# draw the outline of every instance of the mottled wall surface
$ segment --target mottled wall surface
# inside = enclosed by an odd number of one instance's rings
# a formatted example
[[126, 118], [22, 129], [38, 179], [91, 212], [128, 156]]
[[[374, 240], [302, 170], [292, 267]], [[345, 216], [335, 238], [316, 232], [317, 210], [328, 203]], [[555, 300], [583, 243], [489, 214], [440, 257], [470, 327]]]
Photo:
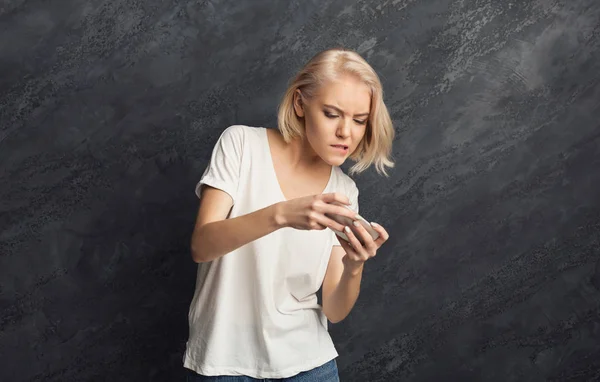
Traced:
[[315, 52], [338, 44], [359, 50], [381, 75], [397, 134], [394, 150], [396, 166], [387, 180], [371, 171], [357, 177], [362, 215], [385, 225], [392, 237], [366, 267], [361, 297], [349, 318], [330, 328], [340, 353], [338, 363], [343, 381], [540, 380], [590, 380], [600, 377], [600, 5], [597, 0], [477, 1], [473, 0], [327, 1], [14, 1], [0, 4], [0, 381], [181, 381], [182, 354], [187, 336], [187, 311], [194, 287], [195, 267], [187, 250], [198, 203], [193, 191], [221, 130], [234, 123], [275, 127], [276, 106], [290, 76]]

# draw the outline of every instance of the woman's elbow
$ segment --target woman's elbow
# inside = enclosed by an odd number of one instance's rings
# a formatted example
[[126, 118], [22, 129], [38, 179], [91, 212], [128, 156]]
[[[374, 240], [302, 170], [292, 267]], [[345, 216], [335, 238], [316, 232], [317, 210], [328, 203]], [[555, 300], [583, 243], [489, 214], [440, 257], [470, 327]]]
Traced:
[[336, 315], [331, 312], [327, 309], [323, 308], [323, 312], [327, 319], [327, 320], [333, 324], [336, 324], [342, 321], [345, 317], [341, 317], [338, 315]]
[[191, 257], [194, 262], [198, 264], [205, 262], [197, 255], [192, 251]]
[[198, 245], [197, 240], [192, 240], [190, 247], [191, 256], [192, 260], [196, 263], [202, 263], [206, 261], [202, 255], [203, 252], [201, 250]]
[[337, 324], [341, 322], [342, 321], [344, 320], [342, 319], [327, 319], [331, 322], [329, 323], [336, 324]]

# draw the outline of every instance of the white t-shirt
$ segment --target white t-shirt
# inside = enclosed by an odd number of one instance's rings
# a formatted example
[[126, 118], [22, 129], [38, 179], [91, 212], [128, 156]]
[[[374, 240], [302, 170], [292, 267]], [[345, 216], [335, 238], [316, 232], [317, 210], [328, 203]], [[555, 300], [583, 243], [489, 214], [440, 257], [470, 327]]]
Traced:
[[[184, 367], [203, 375], [245, 375], [257, 378], [286, 378], [322, 365], [338, 356], [327, 328], [327, 319], [318, 303], [316, 294], [322, 285], [333, 245], [340, 245], [333, 230], [298, 230], [286, 227], [251, 242], [211, 262], [199, 264], [195, 291], [189, 311], [189, 335], [184, 356]], [[277, 179], [269, 147], [266, 128], [234, 125], [224, 130], [215, 146], [209, 163], [196, 188], [196, 193], [200, 198], [200, 188], [203, 183], [220, 189], [230, 194], [234, 202], [229, 218], [247, 214], [285, 200]], [[323, 193], [342, 192], [350, 198], [352, 209], [358, 212], [358, 191], [355, 182], [338, 167], [334, 165], [329, 181]]]

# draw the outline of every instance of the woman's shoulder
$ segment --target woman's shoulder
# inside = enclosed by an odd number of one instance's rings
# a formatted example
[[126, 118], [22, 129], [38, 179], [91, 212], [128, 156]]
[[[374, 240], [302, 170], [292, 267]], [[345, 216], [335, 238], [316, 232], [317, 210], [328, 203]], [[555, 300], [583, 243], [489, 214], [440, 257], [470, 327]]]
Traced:
[[232, 145], [236, 147], [240, 147], [249, 141], [253, 141], [252, 137], [258, 137], [261, 132], [262, 127], [255, 127], [247, 125], [239, 124], [230, 125], [221, 131], [219, 139], [225, 144]]
[[232, 134], [239, 134], [252, 133], [257, 134], [261, 132], [261, 130], [262, 130], [266, 129], [263, 127], [253, 126], [241, 124], [233, 124], [224, 129], [223, 133]]

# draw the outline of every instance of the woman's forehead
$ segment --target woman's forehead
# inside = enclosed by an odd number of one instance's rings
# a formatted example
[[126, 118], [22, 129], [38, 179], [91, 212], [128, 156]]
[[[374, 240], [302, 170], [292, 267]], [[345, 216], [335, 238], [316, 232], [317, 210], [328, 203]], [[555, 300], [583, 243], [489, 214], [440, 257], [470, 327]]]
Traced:
[[362, 82], [351, 79], [345, 79], [327, 82], [319, 90], [316, 95], [320, 102], [337, 107], [345, 111], [356, 113], [368, 112], [371, 101], [371, 92], [369, 87]]

